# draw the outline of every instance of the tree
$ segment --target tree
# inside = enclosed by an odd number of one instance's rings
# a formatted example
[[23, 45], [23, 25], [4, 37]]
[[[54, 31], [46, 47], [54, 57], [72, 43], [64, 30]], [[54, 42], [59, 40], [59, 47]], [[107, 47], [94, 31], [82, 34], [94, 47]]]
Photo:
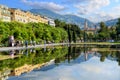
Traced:
[[[72, 34], [73, 30], [75, 33], [76, 39], [81, 39], [82, 41], [83, 33], [79, 26], [75, 24], [70, 24], [69, 22], [69, 24], [61, 21], [57, 19], [55, 21], [56, 26], [54, 27], [58, 27], [63, 28], [67, 33], [68, 31], [68, 39], [70, 43], [73, 39], [72, 36], [73, 38], [73, 32]], [[69, 26], [69, 31], [68, 29]]]
[[116, 39], [116, 27], [114, 26], [112, 26], [109, 31], [111, 39], [114, 40]]
[[74, 30], [73, 32], [72, 39], [75, 44], [76, 42], [76, 34]]
[[100, 25], [100, 30], [98, 32], [98, 36], [99, 40], [104, 41], [108, 40], [110, 38], [110, 34], [108, 29], [104, 22], [101, 22]]
[[117, 36], [117, 38], [120, 38], [120, 19], [119, 17], [117, 24], [116, 30]]
[[72, 38], [70, 28], [69, 24], [68, 27], [68, 39], [70, 44], [72, 42]]
[[31, 40], [35, 40], [37, 42], [42, 42], [44, 40], [49, 41], [53, 42], [51, 41], [55, 40], [55, 42], [61, 42], [62, 40], [66, 40], [68, 37], [67, 31], [65, 29], [58, 27], [52, 27], [49, 25], [41, 23], [29, 23], [25, 24], [17, 22], [0, 22], [0, 44], [4, 44], [8, 42], [8, 38], [11, 34], [12, 35], [15, 37], [15, 40], [19, 40], [21, 41], [26, 40], [30, 41]]

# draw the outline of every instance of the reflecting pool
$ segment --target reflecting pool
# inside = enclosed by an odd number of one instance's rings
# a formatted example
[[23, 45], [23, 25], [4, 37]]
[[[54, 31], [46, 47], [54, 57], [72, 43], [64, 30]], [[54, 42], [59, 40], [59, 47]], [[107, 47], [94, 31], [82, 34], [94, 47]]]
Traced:
[[[16, 51], [14, 51], [14, 58], [13, 55], [11, 59], [0, 60], [1, 79], [14, 80], [120, 80], [120, 51], [117, 49], [119, 48], [115, 49], [109, 47], [109, 50], [105, 50], [97, 49], [97, 51], [91, 47], [72, 46], [68, 46], [70, 47], [61, 47], [41, 49], [40, 48], [34, 49], [30, 49], [22, 50], [16, 53]], [[12, 51], [10, 51], [6, 52], [1, 52], [1, 54], [10, 54], [10, 55], [11, 57], [11, 53], [7, 53]], [[7, 72], [9, 76], [3, 76], [6, 72], [7, 75]]]

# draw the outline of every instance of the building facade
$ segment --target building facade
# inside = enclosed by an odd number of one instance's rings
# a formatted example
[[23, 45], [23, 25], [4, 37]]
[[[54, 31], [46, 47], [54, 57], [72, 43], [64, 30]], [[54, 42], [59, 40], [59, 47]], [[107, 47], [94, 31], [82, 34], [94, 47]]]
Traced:
[[23, 11], [19, 9], [12, 8], [8, 10], [11, 12], [11, 21], [14, 21], [26, 23], [28, 22], [28, 16], [26, 16], [26, 12]]
[[3, 5], [0, 5], [0, 19], [1, 21], [10, 22], [11, 21], [11, 17], [10, 12], [8, 7]]
[[24, 22], [22, 23], [34, 22], [38, 23], [39, 22], [43, 23], [48, 24], [48, 20], [46, 18], [42, 17], [39, 15], [35, 15], [29, 12], [30, 11], [25, 11], [18, 9], [13, 8], [9, 9], [11, 13], [11, 21]]
[[96, 30], [95, 28], [89, 28], [87, 23], [87, 19], [86, 21], [85, 19], [84, 30], [87, 34], [91, 34], [94, 35]]
[[48, 18], [48, 24], [55, 27], [55, 23], [53, 19]]
[[48, 24], [52, 26], [55, 26], [54, 20], [43, 16], [37, 15], [34, 14], [28, 11], [24, 11], [16, 8], [8, 8], [7, 6], [1, 5], [0, 6], [0, 20], [3, 21], [8, 22], [15, 21], [25, 23], [33, 22], [38, 23], [38, 22]]
[[43, 16], [42, 15], [40, 22], [43, 23], [48, 24], [48, 18]]

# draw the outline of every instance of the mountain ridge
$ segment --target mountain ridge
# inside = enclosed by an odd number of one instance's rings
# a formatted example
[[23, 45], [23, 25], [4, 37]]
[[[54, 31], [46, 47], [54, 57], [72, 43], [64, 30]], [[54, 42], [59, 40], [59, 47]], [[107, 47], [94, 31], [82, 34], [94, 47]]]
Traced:
[[106, 21], [105, 20], [105, 24], [108, 26], [115, 26], [118, 21], [118, 18], [114, 19], [113, 19]]
[[[68, 23], [76, 24], [77, 25], [81, 28], [83, 29], [85, 21], [85, 18], [80, 17], [72, 14], [68, 14], [62, 15], [46, 9], [33, 9], [29, 10], [29, 11], [35, 14], [39, 14], [39, 15], [48, 17], [54, 19], [58, 19], [62, 21], [64, 21]], [[112, 26], [116, 25], [116, 24], [118, 20], [118, 18], [110, 20], [107, 21], [104, 21], [107, 26]], [[88, 25], [88, 27], [93, 27], [91, 28], [96, 27], [93, 25], [97, 25], [100, 23], [94, 23], [91, 21], [87, 19], [86, 18]]]
[[[48, 17], [54, 19], [58, 19], [62, 21], [64, 21], [68, 23], [76, 24], [77, 25], [81, 28], [85, 27], [84, 26], [85, 19], [81, 17], [75, 15], [67, 14], [69, 15], [65, 14], [67, 15], [62, 15], [51, 11], [46, 9], [33, 9], [29, 10], [29, 11], [35, 14], [37, 14]], [[90, 21], [87, 19], [86, 19], [88, 23], [88, 26], [91, 27], [95, 24], [94, 23]]]

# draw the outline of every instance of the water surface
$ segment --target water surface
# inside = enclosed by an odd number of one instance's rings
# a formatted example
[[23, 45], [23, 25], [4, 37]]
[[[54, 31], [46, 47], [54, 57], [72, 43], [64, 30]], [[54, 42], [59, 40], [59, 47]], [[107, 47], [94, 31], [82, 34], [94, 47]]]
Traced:
[[[33, 71], [26, 73], [21, 74], [23, 75], [17, 76], [11, 76], [7, 79], [10, 80], [120, 80], [120, 52], [118, 51], [93, 51], [93, 49], [89, 47], [81, 47], [79, 46], [75, 47], [72, 46], [68, 47], [57, 48], [41, 49], [34, 49], [33, 53], [32, 51], [31, 53], [30, 50], [24, 50], [24, 56], [15, 59], [11, 59], [8, 61], [12, 63], [9, 63], [9, 65], [13, 65], [9, 67], [13, 69], [23, 65], [22, 63], [27, 64], [31, 64], [33, 65], [45, 62], [52, 60], [49, 64], [39, 69], [34, 69]], [[14, 62], [18, 60], [18, 64], [14, 65], [11, 64], [16, 62]], [[4, 62], [3, 60], [2, 64]], [[51, 59], [55, 59], [53, 60]], [[26, 52], [28, 53], [25, 53]]]

